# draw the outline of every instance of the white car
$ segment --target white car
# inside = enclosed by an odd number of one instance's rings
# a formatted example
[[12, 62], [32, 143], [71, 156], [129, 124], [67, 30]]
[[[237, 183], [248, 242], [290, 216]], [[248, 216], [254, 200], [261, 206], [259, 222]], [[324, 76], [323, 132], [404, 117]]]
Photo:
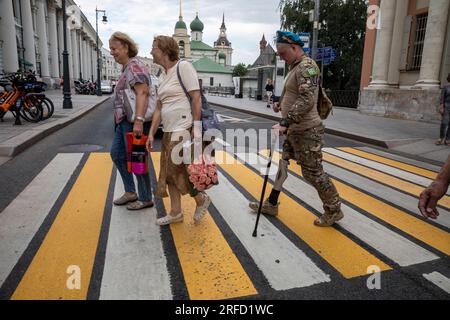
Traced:
[[111, 81], [107, 80], [102, 80], [101, 83], [101, 89], [102, 93], [109, 93], [109, 94], [113, 93], [114, 90], [112, 85]]

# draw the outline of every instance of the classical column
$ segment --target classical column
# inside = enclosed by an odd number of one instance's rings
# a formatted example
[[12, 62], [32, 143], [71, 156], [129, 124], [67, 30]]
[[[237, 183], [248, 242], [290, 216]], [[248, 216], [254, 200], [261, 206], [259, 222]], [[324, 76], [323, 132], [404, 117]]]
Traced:
[[73, 78], [74, 79], [79, 79], [79, 67], [78, 44], [77, 40], [78, 38], [77, 31], [76, 29], [72, 29], [70, 33], [71, 33], [71, 38], [72, 58]]
[[84, 66], [85, 62], [84, 51], [84, 40], [83, 38], [84, 36], [82, 32], [80, 32], [79, 39], [80, 58], [80, 70], [83, 81], [84, 79], [85, 81], [86, 77]]
[[3, 40], [3, 68], [5, 72], [16, 72], [19, 68], [17, 52], [17, 45], [15, 25], [14, 14], [13, 9], [12, 0], [0, 0], [0, 10], [1, 14], [0, 25], [0, 40]]
[[36, 70], [36, 57], [35, 44], [33, 22], [31, 5], [30, 1], [21, 1], [22, 19], [23, 35], [23, 39], [25, 50], [25, 60], [26, 60], [34, 65], [26, 68], [28, 69]]
[[83, 52], [82, 52], [84, 59], [83, 65], [84, 75], [85, 79], [89, 80], [90, 79], [89, 68], [88, 70], [89, 60], [87, 52], [87, 39], [86, 37], [83, 41]]
[[59, 74], [59, 67], [58, 44], [57, 32], [56, 15], [56, 8], [54, 2], [48, 2], [48, 6], [47, 10], [48, 14], [48, 24], [49, 42], [50, 46], [51, 66], [50, 70], [51, 72], [51, 77], [57, 81], [62, 74]]
[[375, 87], [379, 88], [388, 87], [387, 77], [388, 77], [389, 58], [390, 58], [392, 38], [393, 29], [395, 12], [395, 1], [389, 0], [381, 0], [380, 12], [379, 12], [381, 20], [381, 29], [378, 30], [377, 35], [373, 68], [372, 73], [372, 80], [369, 87]]
[[49, 82], [50, 78], [50, 72], [48, 56], [49, 56], [48, 46], [48, 42], [46, 30], [45, 6], [44, 0], [37, 0], [36, 3], [38, 9], [37, 12], [37, 21], [36, 19], [38, 38], [39, 36], [39, 46], [41, 69], [41, 75], [43, 79]]
[[442, 61], [445, 39], [447, 22], [450, 4], [450, 1], [446, 0], [431, 0], [429, 8], [428, 16], [422, 60], [419, 79], [416, 84], [416, 87], [424, 88], [439, 88], [440, 82], [440, 69]]
[[58, 10], [57, 15], [57, 24], [58, 30], [57, 28], [58, 36], [58, 54], [59, 74], [63, 76], [63, 62], [62, 55], [64, 47], [63, 38], [63, 17], [62, 10]]
[[76, 78], [76, 76], [74, 76], [74, 71], [73, 64], [74, 54], [72, 46], [72, 34], [71, 30], [69, 26], [67, 26], [66, 34], [67, 38], [66, 40], [67, 42], [67, 52], [69, 53], [68, 57], [69, 63], [69, 73], [71, 77], [71, 80]]
[[397, 87], [399, 86], [400, 70], [400, 65], [402, 45], [402, 41], [404, 30], [404, 25], [405, 19], [407, 15], [408, 5], [409, 0], [397, 0], [395, 12], [395, 16], [393, 30], [392, 42], [390, 56], [389, 60], [388, 79], [388, 83], [390, 86]]

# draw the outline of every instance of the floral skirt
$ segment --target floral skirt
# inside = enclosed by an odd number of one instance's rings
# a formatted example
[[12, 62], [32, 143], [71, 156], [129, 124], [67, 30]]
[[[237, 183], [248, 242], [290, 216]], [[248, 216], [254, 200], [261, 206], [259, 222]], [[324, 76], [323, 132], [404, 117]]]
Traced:
[[160, 163], [160, 171], [156, 191], [156, 196], [164, 198], [169, 196], [167, 190], [167, 185], [173, 185], [183, 195], [189, 194], [193, 196], [197, 195], [190, 182], [186, 164], [183, 163], [179, 164], [175, 164], [172, 160], [171, 156], [173, 148], [179, 144], [179, 141], [171, 141], [172, 133], [170, 132], [164, 132], [162, 143]]

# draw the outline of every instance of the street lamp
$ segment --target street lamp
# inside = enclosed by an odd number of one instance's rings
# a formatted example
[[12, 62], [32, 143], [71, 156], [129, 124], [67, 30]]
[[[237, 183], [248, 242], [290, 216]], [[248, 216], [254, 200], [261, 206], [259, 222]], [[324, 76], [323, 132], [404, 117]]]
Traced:
[[64, 96], [63, 105], [63, 109], [72, 109], [71, 91], [70, 86], [69, 62], [68, 58], [69, 54], [67, 51], [67, 37], [66, 33], [67, 29], [67, 23], [66, 4], [66, 0], [62, 0], [63, 20], [63, 44], [64, 46], [62, 56], [63, 54], [63, 92]]
[[98, 28], [98, 12], [102, 12], [103, 13], [102, 22], [106, 24], [107, 22], [106, 11], [104, 10], [98, 10], [96, 7], [96, 27], [97, 39], [96, 43], [97, 49], [97, 96], [102, 96], [101, 86], [100, 73], [100, 66], [101, 60], [100, 62], [99, 46], [98, 41], [99, 43]]

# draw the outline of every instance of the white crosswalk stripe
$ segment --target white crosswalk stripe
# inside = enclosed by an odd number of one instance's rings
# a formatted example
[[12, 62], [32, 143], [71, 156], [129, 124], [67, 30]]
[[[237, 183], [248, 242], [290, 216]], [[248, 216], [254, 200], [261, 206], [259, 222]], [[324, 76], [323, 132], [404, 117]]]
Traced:
[[[113, 206], [112, 211], [105, 261], [100, 298], [110, 300], [122, 300], [137, 299], [141, 300], [172, 299], [171, 286], [161, 239], [160, 227], [155, 224], [157, 213], [156, 208], [149, 208], [135, 212], [127, 210], [125, 206]], [[114, 198], [120, 197], [124, 192], [123, 184], [118, 173], [115, 184]]]
[[447, 293], [450, 294], [450, 279], [438, 272], [433, 272], [429, 274], [423, 274], [424, 278], [431, 282], [443, 290]]
[[255, 223], [256, 215], [252, 213], [248, 206], [248, 200], [235, 188], [231, 182], [226, 179], [224, 175], [220, 174], [220, 183], [216, 186], [207, 192], [211, 197], [214, 205], [244, 246], [253, 259], [260, 270], [262, 271], [272, 287], [277, 290], [285, 290], [289, 289], [309, 286], [311, 285], [330, 281], [330, 278], [320, 269], [298, 248], [291, 242], [271, 223], [263, 216], [260, 217], [258, 229], [260, 234], [265, 235], [256, 238], [252, 236], [252, 227]]
[[[433, 260], [437, 259], [437, 256], [385, 227], [361, 214], [355, 210], [343, 204], [342, 209], [345, 215], [345, 219], [338, 223], [342, 227], [350, 232], [401, 266], [406, 266]], [[314, 188], [307, 183], [290, 174], [283, 186], [285, 189], [318, 211], [323, 212], [323, 205]], [[246, 155], [242, 154], [237, 154], [238, 158], [244, 161]], [[267, 160], [260, 160], [262, 167], [266, 167]], [[251, 165], [256, 169], [262, 169], [257, 165]], [[272, 165], [276, 171], [278, 167], [275, 163]], [[275, 179], [275, 175], [272, 175], [271, 179]]]
[[[351, 172], [327, 162], [323, 162], [323, 166], [326, 172], [332, 176], [344, 181], [354, 186], [361, 187], [365, 190], [364, 191], [399, 206], [420, 217], [422, 216], [417, 208], [418, 199], [410, 195], [386, 186], [372, 180]], [[435, 222], [450, 229], [450, 211], [439, 207], [440, 216]]]
[[413, 165], [420, 168], [426, 169], [432, 171], [439, 172], [441, 168], [437, 166], [420, 161], [408, 158], [387, 152], [372, 148], [368, 147], [358, 147], [356, 149], [377, 155], [390, 159], [394, 160], [408, 164]]
[[2, 285], [40, 227], [80, 162], [84, 154], [79, 153], [73, 154], [65, 153], [57, 155], [9, 205], [0, 214], [0, 286]]
[[[370, 160], [353, 155], [336, 149], [330, 148], [324, 148], [324, 151], [328, 153], [342, 158], [365, 166], [397, 177], [410, 182], [426, 187], [431, 184], [432, 180], [409, 172], [386, 165]], [[447, 194], [450, 194], [448, 191]]]

